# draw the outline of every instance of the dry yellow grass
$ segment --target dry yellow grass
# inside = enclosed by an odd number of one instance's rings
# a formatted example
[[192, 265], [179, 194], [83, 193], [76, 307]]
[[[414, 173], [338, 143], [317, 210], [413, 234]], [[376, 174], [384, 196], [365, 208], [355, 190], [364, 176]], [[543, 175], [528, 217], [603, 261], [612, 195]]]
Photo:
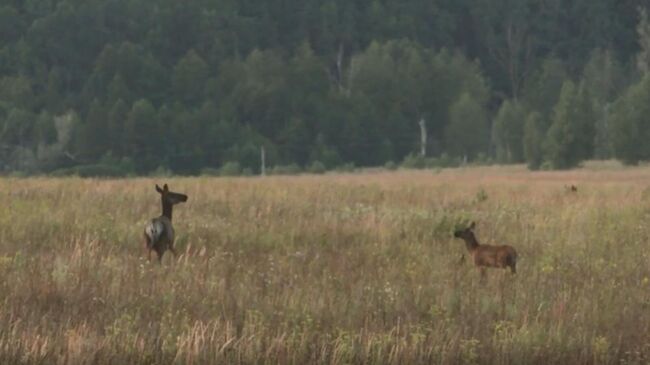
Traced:
[[[648, 247], [650, 204], [650, 169], [589, 165], [584, 170], [529, 173], [521, 167], [494, 167], [431, 171], [372, 172], [347, 175], [219, 179], [197, 178], [102, 180], [62, 179], [0, 179], [0, 355], [0, 363], [85, 364], [155, 363], [160, 364], [281, 364], [488, 363], [492, 364], [555, 363], [641, 364], [650, 361], [650, 275]], [[146, 262], [141, 234], [145, 220], [161, 213], [154, 183], [168, 182], [172, 190], [189, 194], [188, 203], [177, 206], [173, 214], [180, 257], [175, 261], [166, 255], [163, 266]], [[520, 254], [516, 277], [490, 269], [486, 286], [480, 286], [478, 274], [471, 264], [457, 265], [465, 245], [451, 236], [454, 226], [475, 219], [480, 242], [511, 244]], [[578, 185], [578, 194], [565, 192], [565, 184]]]

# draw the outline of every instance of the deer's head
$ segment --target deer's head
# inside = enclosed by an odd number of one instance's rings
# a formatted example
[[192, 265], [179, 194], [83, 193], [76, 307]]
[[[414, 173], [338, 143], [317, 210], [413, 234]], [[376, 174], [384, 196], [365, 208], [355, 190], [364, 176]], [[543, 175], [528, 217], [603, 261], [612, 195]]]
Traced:
[[475, 222], [472, 222], [467, 228], [463, 229], [456, 230], [454, 233], [454, 237], [463, 239], [464, 240], [472, 240], [475, 238], [473, 230], [475, 227]]
[[163, 188], [160, 188], [156, 183], [156, 191], [161, 194], [161, 198], [163, 203], [174, 205], [183, 202], [187, 202], [188, 196], [184, 194], [173, 192], [170, 191], [167, 184], [164, 184]]

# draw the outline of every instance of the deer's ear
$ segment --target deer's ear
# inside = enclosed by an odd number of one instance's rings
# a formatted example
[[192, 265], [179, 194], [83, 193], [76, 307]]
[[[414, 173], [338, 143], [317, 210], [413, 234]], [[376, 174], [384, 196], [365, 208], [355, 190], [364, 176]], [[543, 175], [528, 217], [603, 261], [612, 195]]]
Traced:
[[476, 225], [474, 221], [472, 221], [469, 227], [470, 230], [473, 230], [474, 229]]
[[165, 183], [163, 187], [164, 191], [169, 191], [168, 185], [166, 184]]
[[164, 192], [163, 191], [156, 183], [156, 191], [160, 193]]

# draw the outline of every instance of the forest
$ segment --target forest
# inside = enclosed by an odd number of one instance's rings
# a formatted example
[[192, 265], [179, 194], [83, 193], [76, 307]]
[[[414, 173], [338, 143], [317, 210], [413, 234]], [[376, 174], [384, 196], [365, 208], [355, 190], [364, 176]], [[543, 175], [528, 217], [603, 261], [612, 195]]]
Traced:
[[13, 174], [143, 175], [161, 173], [185, 174], [259, 174], [262, 148], [269, 172], [321, 171], [376, 166], [451, 166], [463, 163], [526, 163], [530, 169], [568, 169], [588, 159], [618, 159], [629, 165], [650, 159], [650, 23], [647, 0], [274, 0], [3, 0], [0, 10], [0, 173]]

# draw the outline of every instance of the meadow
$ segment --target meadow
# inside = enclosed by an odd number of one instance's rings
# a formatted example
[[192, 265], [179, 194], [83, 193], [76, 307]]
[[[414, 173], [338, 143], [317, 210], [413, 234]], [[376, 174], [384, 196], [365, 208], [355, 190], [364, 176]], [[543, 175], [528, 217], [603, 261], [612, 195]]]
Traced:
[[[628, 168], [590, 165], [581, 169], [562, 172], [527, 172], [524, 167], [482, 167], [425, 171], [368, 171], [364, 173], [240, 178], [140, 178], [117, 180], [66, 178], [1, 178], [0, 188], [0, 364], [583, 364], [645, 364], [650, 362], [650, 167]], [[167, 182], [172, 190], [189, 194], [189, 201], [174, 208], [178, 259], [167, 253], [161, 265], [147, 262], [142, 236], [145, 220], [160, 215], [160, 199], [153, 185]], [[513, 245], [519, 252], [518, 273], [514, 275], [492, 268], [484, 285], [470, 261], [460, 262], [466, 245], [453, 237], [453, 229], [476, 220], [476, 234], [481, 243]], [[577, 194], [564, 189], [569, 183], [578, 186]]]

